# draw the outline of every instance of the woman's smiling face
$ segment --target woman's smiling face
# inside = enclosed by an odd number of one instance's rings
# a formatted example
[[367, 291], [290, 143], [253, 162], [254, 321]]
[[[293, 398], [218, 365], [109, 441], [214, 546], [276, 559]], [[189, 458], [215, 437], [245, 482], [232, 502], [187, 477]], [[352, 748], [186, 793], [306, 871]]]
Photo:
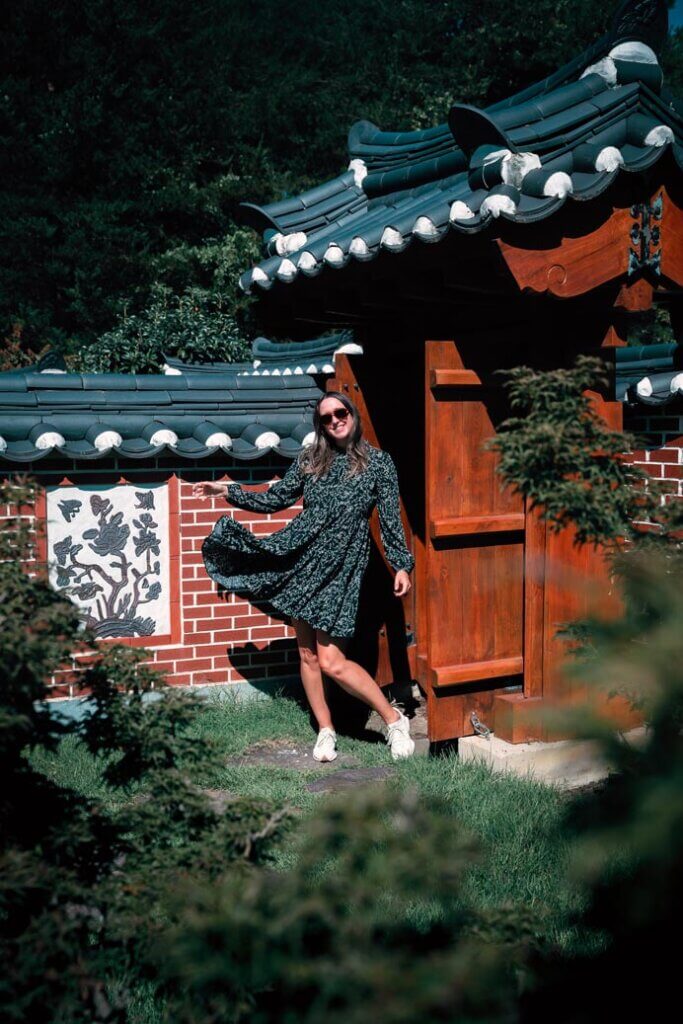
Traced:
[[[322, 428], [330, 439], [343, 445], [349, 440], [353, 427], [353, 416], [337, 397], [330, 397], [322, 400], [319, 407], [319, 411], [321, 418]], [[327, 423], [325, 419], [331, 415], [331, 419]], [[343, 418], [346, 413], [346, 418]]]

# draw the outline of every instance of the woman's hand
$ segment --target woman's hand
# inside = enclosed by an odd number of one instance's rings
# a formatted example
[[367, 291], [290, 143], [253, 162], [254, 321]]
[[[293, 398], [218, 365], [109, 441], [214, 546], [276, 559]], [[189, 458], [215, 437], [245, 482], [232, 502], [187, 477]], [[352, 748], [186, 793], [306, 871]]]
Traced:
[[192, 496], [202, 498], [214, 496], [226, 496], [228, 484], [215, 482], [198, 482], [193, 485]]
[[395, 576], [394, 585], [394, 592], [395, 596], [400, 597], [404, 596], [409, 590], [411, 586], [411, 582], [408, 572], [405, 570], [398, 570]]

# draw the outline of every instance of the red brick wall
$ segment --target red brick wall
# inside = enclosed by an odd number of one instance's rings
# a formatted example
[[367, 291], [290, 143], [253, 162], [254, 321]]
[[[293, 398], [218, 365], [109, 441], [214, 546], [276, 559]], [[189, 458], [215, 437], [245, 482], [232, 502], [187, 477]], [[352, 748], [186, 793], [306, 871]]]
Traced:
[[665, 492], [664, 502], [683, 498], [683, 402], [678, 401], [660, 408], [641, 406], [625, 409], [624, 428], [639, 437], [644, 446], [630, 453], [630, 459], [660, 482]]
[[[281, 621], [270, 618], [234, 594], [218, 593], [218, 587], [206, 574], [201, 553], [201, 543], [219, 517], [229, 511], [255, 533], [268, 534], [283, 526], [301, 510], [301, 503], [275, 514], [259, 514], [240, 510], [221, 499], [192, 498], [192, 485], [199, 480], [236, 481], [246, 486], [267, 485], [282, 476], [290, 462], [274, 456], [247, 463], [204, 459], [201, 464], [166, 457], [138, 463], [132, 460], [102, 459], [88, 466], [49, 457], [38, 463], [18, 467], [16, 472], [32, 475], [42, 487], [62, 483], [81, 484], [127, 482], [140, 484], [161, 480], [177, 483], [177, 516], [171, 516], [171, 532], [177, 531], [177, 558], [171, 561], [171, 574], [177, 577], [174, 641], [155, 642], [154, 636], [110, 641], [148, 648], [153, 653], [148, 663], [163, 671], [169, 683], [187, 685], [238, 683], [275, 684], [278, 679], [298, 678], [299, 670], [294, 631]], [[69, 666], [49, 680], [52, 697], [75, 696], [74, 677], [83, 661], [76, 655]], [[17, 511], [0, 505], [0, 519]], [[13, 471], [3, 466], [2, 479], [12, 479]], [[24, 508], [20, 511], [35, 522], [33, 510]]]

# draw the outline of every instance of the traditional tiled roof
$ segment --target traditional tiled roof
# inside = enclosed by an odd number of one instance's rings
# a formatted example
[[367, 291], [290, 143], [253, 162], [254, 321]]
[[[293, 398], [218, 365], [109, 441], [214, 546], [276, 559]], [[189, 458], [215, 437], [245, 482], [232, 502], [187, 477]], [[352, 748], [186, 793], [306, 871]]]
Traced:
[[366, 121], [355, 124], [349, 134], [349, 169], [340, 176], [296, 197], [262, 207], [244, 203], [243, 220], [265, 232], [268, 258], [241, 276], [240, 285], [245, 291], [277, 289], [303, 279], [330, 274], [356, 262], [373, 261], [381, 251], [400, 253], [411, 246], [438, 242], [450, 233], [480, 233], [500, 218], [525, 225], [548, 217], [570, 200], [587, 201], [599, 196], [623, 173], [644, 171], [670, 149], [679, 168], [683, 168], [683, 121], [665, 87], [655, 50], [666, 36], [668, 17], [664, 0], [628, 0], [617, 12], [611, 30], [604, 37], [550, 77], [483, 111], [460, 103], [451, 108], [447, 123], [425, 131], [385, 132]]
[[683, 347], [675, 343], [644, 346], [618, 348], [614, 350], [616, 373], [616, 399], [621, 401], [652, 406], [665, 405], [683, 396]]
[[171, 452], [192, 461], [225, 451], [239, 460], [251, 460], [271, 451], [292, 458], [313, 439], [312, 410], [322, 391], [309, 374], [273, 374], [264, 379], [239, 373], [229, 365], [218, 372], [184, 372], [176, 374], [71, 373], [56, 369], [37, 371], [33, 368], [0, 373], [0, 459], [14, 463], [32, 463], [53, 454], [80, 461], [95, 460], [111, 454], [134, 459], [146, 459]]
[[252, 344], [253, 361], [249, 363], [215, 363], [188, 364], [176, 357], [165, 355], [164, 373], [171, 374], [192, 372], [203, 373], [223, 373], [227, 371], [235, 372], [239, 375], [266, 376], [297, 374], [331, 374], [335, 372], [334, 359], [336, 353], [359, 354], [364, 350], [353, 341], [352, 331], [345, 331], [304, 342], [277, 342], [260, 336]]

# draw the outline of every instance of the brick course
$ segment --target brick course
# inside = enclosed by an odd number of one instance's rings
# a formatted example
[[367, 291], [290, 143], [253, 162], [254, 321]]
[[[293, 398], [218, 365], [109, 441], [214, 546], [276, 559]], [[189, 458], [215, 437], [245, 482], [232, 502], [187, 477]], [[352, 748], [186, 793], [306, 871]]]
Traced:
[[667, 493], [663, 497], [663, 501], [683, 498], [683, 402], [678, 401], [660, 408], [652, 407], [646, 410], [641, 405], [634, 409], [626, 407], [624, 415], [624, 429], [636, 435], [636, 443], [643, 446], [629, 453], [629, 461], [647, 471], [649, 475], [656, 479]]

